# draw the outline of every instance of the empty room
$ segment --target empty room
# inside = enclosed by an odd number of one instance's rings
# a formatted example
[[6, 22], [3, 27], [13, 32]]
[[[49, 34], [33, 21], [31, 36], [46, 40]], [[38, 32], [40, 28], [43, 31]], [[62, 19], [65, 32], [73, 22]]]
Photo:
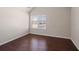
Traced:
[[79, 23], [79, 9], [77, 6], [76, 8], [72, 7], [0, 7], [0, 51], [78, 51], [79, 49], [79, 25], [78, 27]]

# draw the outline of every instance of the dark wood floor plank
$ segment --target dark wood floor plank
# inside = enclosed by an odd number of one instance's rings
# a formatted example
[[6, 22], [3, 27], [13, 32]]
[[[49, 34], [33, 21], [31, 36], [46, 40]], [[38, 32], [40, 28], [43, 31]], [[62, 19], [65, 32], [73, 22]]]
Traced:
[[17, 39], [8, 43], [1, 46], [0, 47], [0, 51], [77, 51], [77, 49], [74, 44], [73, 44], [71, 40], [62, 38], [51, 37], [47, 36], [37, 35], [33, 34], [29, 34], [25, 36]]

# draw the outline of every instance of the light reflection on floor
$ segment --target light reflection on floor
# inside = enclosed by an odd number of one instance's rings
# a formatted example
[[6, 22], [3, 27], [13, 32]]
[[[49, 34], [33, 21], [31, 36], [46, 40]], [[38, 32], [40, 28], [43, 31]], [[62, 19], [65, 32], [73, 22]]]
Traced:
[[46, 41], [44, 40], [43, 40], [39, 39], [41, 40], [33, 39], [31, 41], [31, 49], [34, 51], [38, 51], [36, 50], [43, 51], [47, 49], [46, 45]]

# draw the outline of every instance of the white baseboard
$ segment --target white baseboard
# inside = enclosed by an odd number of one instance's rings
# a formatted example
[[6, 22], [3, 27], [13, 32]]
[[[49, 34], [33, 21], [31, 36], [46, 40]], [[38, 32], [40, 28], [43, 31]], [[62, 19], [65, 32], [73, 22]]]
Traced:
[[2, 43], [0, 43], [0, 46], [12, 41], [17, 39], [21, 37], [29, 34], [30, 33], [27, 33], [20, 35], [14, 38], [8, 40]]
[[74, 40], [72, 40], [72, 41], [78, 50], [79, 50], [79, 48]]
[[69, 37], [65, 37], [53, 35], [45, 34], [33, 33], [32, 34], [42, 35], [54, 37], [63, 38], [68, 39], [72, 39]]

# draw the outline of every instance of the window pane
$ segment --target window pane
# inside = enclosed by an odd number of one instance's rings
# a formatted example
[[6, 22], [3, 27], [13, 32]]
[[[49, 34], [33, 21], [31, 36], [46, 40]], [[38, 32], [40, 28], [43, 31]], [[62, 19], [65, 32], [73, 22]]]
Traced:
[[35, 29], [46, 29], [46, 24], [47, 16], [43, 15], [39, 15], [41, 16], [32, 16], [31, 20], [32, 18], [32, 28]]
[[37, 24], [33, 24], [32, 27], [33, 28], [38, 28], [38, 25]]

